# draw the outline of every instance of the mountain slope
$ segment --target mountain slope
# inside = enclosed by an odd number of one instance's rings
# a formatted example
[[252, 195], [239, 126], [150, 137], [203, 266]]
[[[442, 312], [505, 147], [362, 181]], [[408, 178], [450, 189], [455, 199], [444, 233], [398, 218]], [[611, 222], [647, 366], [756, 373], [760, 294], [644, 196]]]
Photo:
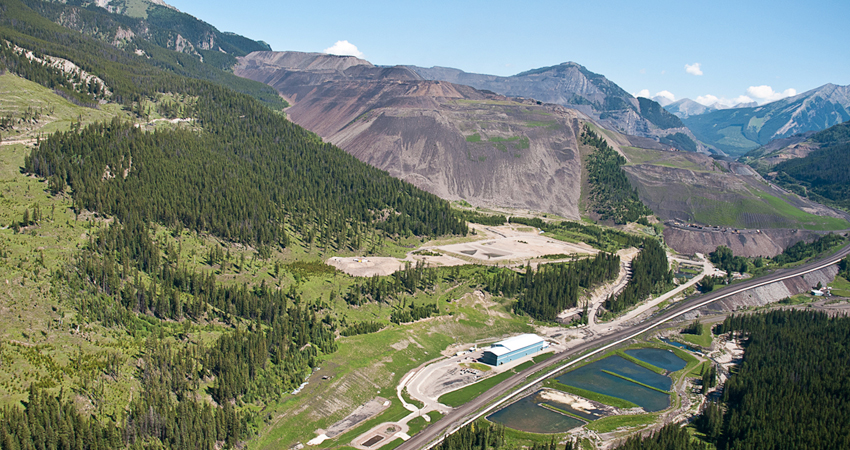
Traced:
[[[236, 61], [234, 56], [218, 50], [199, 50], [200, 55], [174, 51], [168, 48], [169, 39], [175, 35], [173, 30], [156, 27], [141, 19], [115, 14], [96, 6], [83, 7], [35, 0], [25, 0], [21, 2], [9, 2], [4, 5], [5, 9], [0, 15], [0, 26], [17, 27], [26, 24], [30, 27], [24, 29], [30, 36], [23, 34], [9, 40], [13, 42], [17, 39], [27, 42], [34, 38], [64, 46], [46, 45], [36, 53], [52, 51], [53, 55], [67, 59], [68, 48], [76, 46], [87, 52], [101, 51], [102, 57], [120, 64], [121, 69], [102, 73], [101, 78], [109, 78], [109, 84], [124, 83], [144, 85], [149, 82], [149, 72], [153, 67], [182, 76], [210, 81], [255, 97], [274, 109], [282, 109], [287, 105], [274, 90], [262, 84], [236, 76], [226, 70]], [[180, 18], [205, 33], [216, 29], [185, 14]], [[86, 55], [78, 66], [92, 72], [92, 67], [105, 68], [92, 56]], [[84, 40], [77, 36], [71, 36], [63, 22], [70, 22], [70, 28], [109, 46], [94, 46], [92, 40]], [[240, 54], [261, 44], [254, 43], [241, 50], [233, 50], [234, 54]], [[171, 14], [174, 10], [156, 5], [152, 5]], [[112, 100], [121, 103], [129, 100], [119, 96]], [[48, 27], [45, 19], [54, 23]], [[13, 33], [12, 28], [8, 28], [6, 34]], [[130, 75], [132, 70], [139, 70], [135, 75]], [[140, 33], [133, 33], [131, 29], [138, 29]]]
[[272, 86], [294, 105], [286, 111], [292, 120], [336, 144], [359, 159], [389, 172], [443, 198], [466, 201], [479, 206], [505, 206], [549, 212], [578, 219], [578, 199], [580, 195], [580, 164], [577, 151], [578, 115], [573, 111], [552, 105], [540, 105], [532, 101], [518, 101], [453, 83], [424, 80], [407, 67], [378, 67], [357, 58], [292, 52], [255, 52], [243, 58], [234, 70], [235, 74], [267, 83]]
[[531, 70], [508, 77], [467, 73], [456, 69], [440, 67], [425, 68], [413, 66], [408, 66], [425, 79], [446, 81], [491, 91], [508, 96], [529, 98], [548, 103], [553, 103], [578, 110], [608, 128], [630, 135], [654, 138], [657, 142], [660, 137], [676, 133], [691, 135], [678, 118], [664, 110], [654, 101], [646, 99], [643, 104], [607, 78], [573, 62], [567, 62], [559, 65]]
[[[768, 183], [753, 169], [740, 163], [716, 160], [705, 155], [691, 152], [659, 151], [620, 145], [620, 149], [629, 161], [623, 168], [641, 200], [667, 225], [664, 233], [666, 243], [682, 253], [710, 252], [720, 245], [725, 245], [735, 250], [735, 254], [753, 256], [774, 256], [798, 241], [810, 238], [813, 233], [848, 228], [847, 214], [824, 206], [786, 191]], [[617, 141], [619, 136], [613, 135], [612, 140]]]
[[[44, 16], [59, 24], [116, 45], [121, 45], [138, 37], [170, 50], [191, 54], [201, 58], [222, 59], [223, 55], [240, 56], [257, 50], [270, 50], [268, 44], [250, 39], [231, 33], [223, 33], [213, 26], [160, 1], [142, 0], [57, 0], [50, 1], [27, 0], [26, 4]], [[234, 62], [231, 57], [226, 59], [226, 64], [220, 67], [230, 67]]]
[[828, 84], [798, 95], [757, 107], [720, 110], [684, 118], [684, 122], [703, 143], [716, 148], [733, 156], [739, 156], [750, 150], [769, 143], [773, 139], [783, 138], [804, 132], [822, 130], [850, 119], [850, 86], [839, 86]]
[[[366, 315], [348, 307], [340, 295], [352, 282], [317, 260], [325, 252], [369, 252], [412, 236], [442, 234], [425, 223], [443, 223], [463, 235], [466, 228], [444, 201], [362, 163], [250, 97], [210, 82], [181, 76], [159, 66], [160, 60], [141, 57], [48, 21], [17, 0], [1, 0], [0, 5], [0, 101], [2, 137], [0, 148], [0, 180], [3, 184], [0, 237], [1, 318], [0, 427], [8, 434], [3, 444], [31, 448], [40, 438], [68, 448], [95, 445], [105, 448], [192, 448], [208, 450], [239, 447], [250, 435], [252, 411], [271, 406], [294, 389], [338, 348], [336, 332], [345, 313], [352, 320]], [[80, 67], [103, 82], [108, 95], [85, 107], [67, 101], [54, 83], [85, 97], [91, 84], [78, 82], [79, 71], [67, 67]], [[366, 306], [367, 315], [385, 322], [391, 309]], [[75, 66], [43, 64], [50, 56], [64, 59]], [[381, 373], [381, 389], [399, 381]], [[191, 57], [159, 48], [174, 58]]]
[[846, 209], [850, 208], [850, 192], [848, 188], [850, 168], [848, 162], [850, 155], [850, 122], [846, 122], [816, 133], [808, 133], [781, 140], [772, 141], [769, 145], [750, 152], [741, 159], [767, 177], [793, 192], [816, 201], [838, 206]]

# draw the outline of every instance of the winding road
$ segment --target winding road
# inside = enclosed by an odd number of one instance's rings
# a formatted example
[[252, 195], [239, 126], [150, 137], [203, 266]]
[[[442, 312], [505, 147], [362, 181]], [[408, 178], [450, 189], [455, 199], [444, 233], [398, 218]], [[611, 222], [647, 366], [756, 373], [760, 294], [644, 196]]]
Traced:
[[[594, 356], [682, 315], [711, 303], [747, 290], [807, 274], [834, 264], [844, 257], [850, 254], [850, 244], [831, 256], [790, 269], [780, 270], [758, 278], [744, 281], [704, 295], [697, 296], [681, 301], [673, 307], [633, 329], [619, 331], [609, 335], [601, 336], [595, 341], [580, 345], [524, 370], [473, 400], [451, 411], [444, 417], [397, 447], [401, 450], [429, 449], [440, 443], [445, 435], [449, 434], [496, 409], [525, 390], [586, 358]], [[548, 367], [553, 367], [548, 373], [528, 381], [528, 377]], [[505, 394], [513, 390], [510, 395]]]

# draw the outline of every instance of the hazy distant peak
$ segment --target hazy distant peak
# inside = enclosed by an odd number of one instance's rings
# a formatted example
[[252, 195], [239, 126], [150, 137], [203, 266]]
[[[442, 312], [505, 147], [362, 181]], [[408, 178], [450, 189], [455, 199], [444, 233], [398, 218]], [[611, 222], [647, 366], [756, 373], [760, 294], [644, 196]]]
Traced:
[[674, 101], [667, 97], [663, 96], [655, 96], [650, 99], [658, 103], [663, 107], [665, 107], [670, 104], [674, 102]]
[[699, 115], [719, 109], [717, 104], [709, 106], [703, 105], [697, 102], [687, 98], [684, 98], [670, 103], [666, 105], [662, 105], [665, 109], [678, 117], [682, 119], [692, 116]]
[[758, 103], [754, 101], [753, 102], [739, 103], [731, 107], [734, 108], [746, 108], [757, 107]]

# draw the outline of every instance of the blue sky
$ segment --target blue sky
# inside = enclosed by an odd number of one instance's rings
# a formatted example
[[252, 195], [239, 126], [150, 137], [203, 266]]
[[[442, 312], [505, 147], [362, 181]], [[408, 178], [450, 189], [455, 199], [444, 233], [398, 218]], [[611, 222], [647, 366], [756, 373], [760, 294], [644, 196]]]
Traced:
[[266, 1], [166, 0], [168, 3], [221, 29], [268, 42], [274, 50], [322, 52], [341, 40], [350, 43], [363, 58], [380, 65], [408, 64], [429, 67], [436, 65], [457, 68], [469, 72], [508, 75], [572, 60], [610, 79], [629, 92], [653, 95], [666, 91], [675, 99], [689, 98], [711, 104], [715, 99], [731, 103], [750, 99], [762, 103], [829, 84], [850, 85], [850, 58], [846, 24], [850, 14], [850, 0], [770, 1], [605, 1], [486, 1], [446, 2], [368, 1], [364, 2], [315, 0], [294, 2]]

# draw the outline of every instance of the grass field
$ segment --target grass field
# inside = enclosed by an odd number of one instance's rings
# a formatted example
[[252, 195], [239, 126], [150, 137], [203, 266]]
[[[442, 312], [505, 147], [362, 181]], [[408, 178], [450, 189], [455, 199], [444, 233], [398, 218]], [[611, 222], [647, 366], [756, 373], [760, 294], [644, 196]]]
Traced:
[[121, 106], [114, 104], [101, 105], [96, 109], [77, 106], [52, 92], [52, 90], [7, 72], [0, 76], [0, 117], [10, 115], [15, 119], [20, 119], [28, 109], [41, 113], [37, 120], [15, 125], [15, 129], [10, 131], [3, 131], [2, 140], [30, 138], [34, 138], [39, 134], [48, 134], [58, 131], [65, 131], [70, 129], [72, 123], [80, 122], [84, 125], [94, 122], [111, 120], [116, 115], [128, 121], [131, 117], [121, 110]]
[[681, 339], [687, 342], [703, 348], [710, 348], [713, 337], [710, 326], [703, 326], [702, 334], [697, 335], [686, 333], [680, 333], [679, 336]]
[[438, 399], [439, 402], [452, 407], [456, 407], [464, 404], [477, 397], [515, 374], [514, 370], [510, 370], [490, 377], [468, 386], [445, 394]]
[[850, 297], [850, 281], [838, 275], [831, 284], [827, 285], [833, 289], [832, 293], [835, 296]]
[[543, 444], [548, 445], [554, 437], [556, 443], [568, 434], [565, 433], [551, 434], [536, 434], [505, 428], [505, 445], [501, 448], [508, 449], [531, 448], [536, 444]]
[[598, 433], [604, 433], [616, 430], [623, 427], [628, 428], [647, 425], [652, 423], [658, 418], [658, 414], [640, 414], [636, 415], [621, 415], [605, 417], [589, 423], [584, 428], [594, 431]]
[[690, 159], [688, 153], [678, 152], [672, 152], [644, 149], [625, 146], [620, 148], [625, 154], [629, 161], [627, 165], [649, 164], [659, 166], [674, 168], [685, 169], [700, 172], [706, 172], [712, 170]]
[[407, 434], [411, 436], [418, 433], [431, 424], [436, 422], [444, 416], [439, 411], [432, 411], [426, 414], [430, 418], [430, 422], [426, 422], [423, 417], [417, 417], [413, 419], [408, 422], [409, 430]]

